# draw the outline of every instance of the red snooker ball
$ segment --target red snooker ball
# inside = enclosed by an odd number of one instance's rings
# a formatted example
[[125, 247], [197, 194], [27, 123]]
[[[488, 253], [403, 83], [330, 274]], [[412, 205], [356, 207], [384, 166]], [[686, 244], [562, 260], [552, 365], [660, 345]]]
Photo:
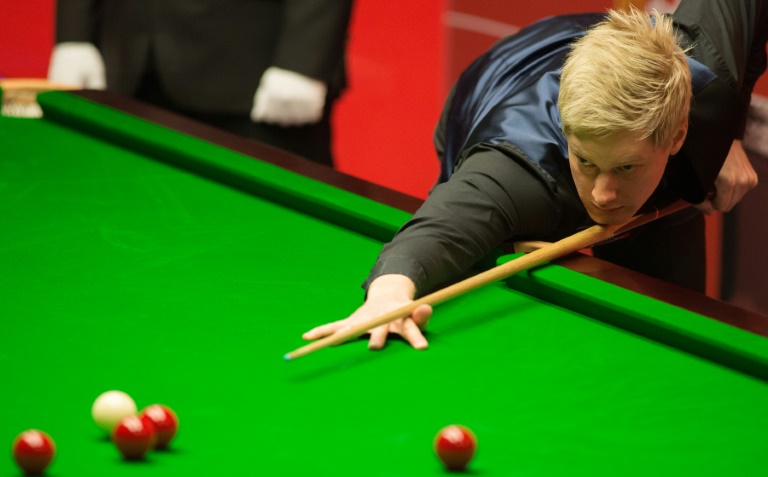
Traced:
[[165, 449], [174, 437], [178, 429], [178, 419], [174, 411], [166, 406], [159, 404], [154, 404], [149, 406], [142, 411], [141, 416], [150, 419], [154, 426], [156, 433], [156, 438], [155, 449]]
[[137, 416], [127, 416], [120, 421], [114, 429], [112, 433], [112, 441], [125, 459], [132, 460], [136, 460], [143, 459], [147, 452], [152, 449], [155, 443], [155, 431], [153, 423], [150, 419]]
[[37, 430], [28, 430], [21, 433], [15, 440], [13, 444], [13, 457], [18, 465], [26, 475], [39, 475], [46, 469], [53, 459], [55, 452], [55, 446], [53, 441], [49, 435], [44, 432]]
[[465, 469], [467, 465], [473, 457], [475, 453], [477, 445], [477, 440], [473, 432], [467, 428], [461, 425], [449, 425], [440, 430], [434, 441], [434, 448], [437, 455], [448, 470], [456, 471]]

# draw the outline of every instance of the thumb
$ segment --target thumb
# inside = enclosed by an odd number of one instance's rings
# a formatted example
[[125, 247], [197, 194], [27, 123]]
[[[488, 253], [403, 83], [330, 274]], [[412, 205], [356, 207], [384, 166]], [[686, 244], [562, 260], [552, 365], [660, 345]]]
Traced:
[[418, 306], [411, 315], [412, 318], [419, 328], [424, 329], [428, 324], [433, 312], [433, 308], [429, 305], [426, 304]]
[[706, 200], [699, 204], [695, 205], [695, 207], [705, 214], [710, 215], [714, 213], [715, 209], [713, 203], [711, 199], [706, 199]]

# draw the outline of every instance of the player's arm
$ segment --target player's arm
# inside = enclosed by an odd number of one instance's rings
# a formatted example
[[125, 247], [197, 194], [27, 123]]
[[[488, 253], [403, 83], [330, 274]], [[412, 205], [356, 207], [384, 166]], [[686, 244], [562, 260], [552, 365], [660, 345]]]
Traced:
[[[736, 2], [724, 0], [710, 0], [706, 2], [683, 1], [675, 13], [675, 18], [694, 33], [701, 31], [706, 38], [702, 42], [710, 46], [697, 54], [716, 74], [725, 79], [738, 92], [740, 113], [735, 133], [736, 137], [720, 170], [715, 181], [715, 197], [697, 206], [706, 213], [717, 211], [728, 212], [758, 183], [757, 175], [741, 145], [752, 90], [757, 80], [764, 72], [767, 64], [766, 47], [768, 40], [768, 0], [747, 0]], [[717, 11], [719, 15], [712, 15], [711, 11]]]
[[[528, 237], [543, 236], [551, 232], [560, 220], [561, 213], [557, 199], [542, 181], [514, 160], [496, 150], [482, 147], [467, 159], [447, 183], [437, 186], [417, 213], [383, 249], [366, 283], [367, 295], [365, 303], [348, 318], [313, 329], [304, 335], [304, 339], [317, 339], [337, 332], [344, 328], [393, 310], [409, 303], [416, 297], [457, 279], [502, 242], [524, 235]], [[371, 330], [369, 348], [380, 349], [390, 332], [401, 335], [415, 348], [422, 349], [428, 345], [421, 331], [427, 324], [432, 311], [429, 306], [418, 308], [413, 316]]]
[[[737, 91], [742, 100], [742, 116], [745, 117], [753, 88], [757, 80], [764, 72], [767, 64], [766, 45], [768, 41], [768, 0], [683, 0], [674, 13], [675, 21], [684, 27], [695, 40], [693, 57], [705, 64], [716, 74], [722, 78]], [[741, 139], [743, 128], [742, 124], [736, 139]]]
[[735, 65], [738, 72], [737, 82], [740, 86], [740, 94], [743, 104], [744, 115], [737, 134], [737, 139], [733, 143], [715, 184], [716, 196], [710, 201], [706, 201], [704, 206], [710, 205], [712, 210], [727, 212], [740, 202], [744, 196], [758, 184], [758, 177], [743, 148], [742, 142], [747, 114], [753, 88], [759, 77], [765, 73], [768, 57], [766, 53], [766, 44], [768, 40], [768, 0], [737, 2], [737, 5], [748, 9], [746, 17], [749, 21], [740, 32], [745, 39], [743, 48], [731, 48], [734, 57], [730, 58], [725, 54], [728, 62]]
[[559, 195], [521, 158], [515, 158], [494, 148], [482, 144], [474, 147], [449, 180], [435, 187], [426, 201], [409, 222], [404, 225], [392, 241], [384, 247], [366, 283], [367, 284], [380, 275], [390, 273], [402, 273], [412, 279], [416, 286], [416, 296], [421, 296], [458, 279], [474, 265], [505, 241], [549, 236], [561, 222], [563, 212]]
[[[768, 53], [766, 49], [768, 45], [768, 1], [764, 0], [757, 0], [753, 3], [747, 2], [754, 10], [750, 12], [750, 22], [747, 34], [749, 50], [746, 54], [747, 58], [742, 75], [743, 77], [741, 92], [744, 104], [748, 106], [750, 104], [752, 92], [757, 81], [765, 73], [768, 66]], [[738, 138], [743, 140], [743, 126], [740, 134]]]
[[705, 213], [710, 214], [715, 211], [728, 212], [751, 190], [758, 185], [758, 177], [752, 165], [743, 148], [741, 140], [735, 140], [717, 177], [715, 184], [716, 195], [711, 199], [706, 200], [697, 207]]

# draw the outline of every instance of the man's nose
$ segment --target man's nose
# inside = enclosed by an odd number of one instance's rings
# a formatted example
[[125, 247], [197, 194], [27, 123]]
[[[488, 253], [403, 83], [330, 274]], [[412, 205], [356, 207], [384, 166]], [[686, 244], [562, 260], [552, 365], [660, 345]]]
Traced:
[[610, 204], [618, 198], [617, 181], [615, 175], [611, 173], [599, 173], [595, 181], [592, 193], [593, 199], [596, 205], [606, 205]]

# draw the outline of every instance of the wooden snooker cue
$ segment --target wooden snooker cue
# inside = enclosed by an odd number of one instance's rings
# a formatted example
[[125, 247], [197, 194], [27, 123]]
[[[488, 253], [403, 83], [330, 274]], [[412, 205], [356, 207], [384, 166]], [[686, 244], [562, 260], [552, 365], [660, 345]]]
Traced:
[[[681, 210], [691, 205], [683, 200], [679, 200], [660, 210], [656, 209], [653, 213], [648, 213], [634, 217], [627, 222], [611, 237], [606, 241], [612, 241], [624, 237], [629, 231], [659, 218]], [[551, 242], [539, 241], [518, 241], [513, 244], [514, 253], [529, 253], [552, 244]], [[597, 242], [584, 248], [596, 246], [601, 244], [601, 242]]]
[[620, 225], [596, 225], [553, 243], [544, 245], [540, 248], [520, 257], [415, 300], [411, 303], [387, 313], [341, 330], [336, 333], [312, 342], [284, 355], [287, 362], [327, 347], [339, 344], [363, 334], [373, 328], [410, 315], [418, 307], [425, 304], [434, 306], [483, 286], [503, 279], [515, 274], [583, 249], [622, 235], [634, 228], [689, 206], [685, 201], [678, 201], [663, 210], [637, 216]]

